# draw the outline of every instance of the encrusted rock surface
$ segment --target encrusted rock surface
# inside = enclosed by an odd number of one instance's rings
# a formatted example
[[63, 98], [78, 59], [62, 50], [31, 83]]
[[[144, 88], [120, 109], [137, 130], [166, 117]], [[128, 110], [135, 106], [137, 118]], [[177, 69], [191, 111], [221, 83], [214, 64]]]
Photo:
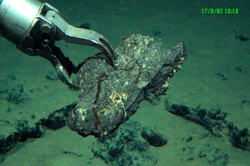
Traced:
[[104, 59], [98, 58], [89, 59], [81, 68], [78, 73], [78, 79], [80, 90], [79, 100], [75, 109], [71, 113], [69, 119], [69, 127], [83, 136], [91, 135], [100, 136], [106, 135], [114, 130], [136, 112], [139, 107], [140, 102], [144, 100], [150, 92], [156, 96], [165, 95], [169, 85], [169, 80], [180, 68], [183, 62], [186, 60], [187, 56], [184, 44], [181, 43], [167, 50], [163, 49], [161, 44], [146, 36], [137, 35], [133, 35], [126, 38], [124, 38], [116, 50], [117, 57], [114, 66], [109, 65]]

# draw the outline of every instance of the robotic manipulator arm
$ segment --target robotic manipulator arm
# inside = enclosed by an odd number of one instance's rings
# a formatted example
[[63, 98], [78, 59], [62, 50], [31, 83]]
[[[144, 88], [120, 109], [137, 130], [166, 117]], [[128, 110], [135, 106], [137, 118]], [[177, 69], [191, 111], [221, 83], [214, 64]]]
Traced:
[[108, 63], [113, 66], [116, 59], [115, 53], [112, 47], [104, 36], [94, 31], [82, 28], [78, 28], [68, 24], [60, 15], [59, 11], [55, 8], [47, 3], [42, 3], [36, 0], [0, 0], [0, 35], [15, 44], [19, 50], [31, 56], [40, 56], [50, 61], [56, 70], [59, 79], [71, 88], [77, 89], [79, 88], [76, 82], [70, 77], [72, 73], [76, 74], [81, 66], [81, 62], [76, 68], [68, 58], [64, 56], [60, 48], [55, 46], [55, 41], [64, 40], [67, 42], [77, 44], [92, 46], [100, 50], [103, 54]]

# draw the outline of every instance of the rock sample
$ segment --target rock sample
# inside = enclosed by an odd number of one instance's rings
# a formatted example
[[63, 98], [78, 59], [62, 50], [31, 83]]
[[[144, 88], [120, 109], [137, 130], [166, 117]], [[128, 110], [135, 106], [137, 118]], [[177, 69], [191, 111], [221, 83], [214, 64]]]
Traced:
[[96, 57], [94, 58], [89, 58], [80, 69], [77, 76], [78, 83], [80, 88], [79, 101], [68, 117], [68, 124], [71, 129], [83, 136], [93, 135], [98, 136], [102, 136], [106, 135], [114, 130], [136, 112], [139, 107], [140, 101], [141, 103], [150, 92], [156, 96], [165, 95], [169, 85], [169, 78], [171, 78], [175, 72], [179, 70], [181, 66], [187, 57], [186, 50], [182, 42], [168, 50], [163, 49], [161, 44], [149, 37], [138, 35], [133, 35], [126, 38], [124, 38], [116, 50], [117, 57], [114, 66], [109, 65], [105, 59]]

